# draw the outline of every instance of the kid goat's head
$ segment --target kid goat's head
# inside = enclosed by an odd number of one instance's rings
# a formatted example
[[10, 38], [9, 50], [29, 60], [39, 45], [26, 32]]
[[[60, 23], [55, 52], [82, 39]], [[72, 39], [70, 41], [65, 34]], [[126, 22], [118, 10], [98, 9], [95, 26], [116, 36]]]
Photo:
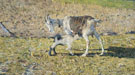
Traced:
[[45, 23], [50, 32], [54, 32], [53, 20], [51, 19], [49, 15], [47, 15], [45, 19]]

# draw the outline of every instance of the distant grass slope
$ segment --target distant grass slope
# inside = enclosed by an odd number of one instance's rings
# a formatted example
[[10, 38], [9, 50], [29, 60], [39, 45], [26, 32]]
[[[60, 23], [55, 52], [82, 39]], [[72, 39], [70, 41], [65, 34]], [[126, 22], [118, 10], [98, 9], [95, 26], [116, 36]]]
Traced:
[[126, 8], [135, 9], [135, 0], [55, 0], [53, 1], [58, 1], [64, 3], [75, 3], [88, 4], [93, 4], [100, 5], [105, 7], [109, 7], [122, 8]]

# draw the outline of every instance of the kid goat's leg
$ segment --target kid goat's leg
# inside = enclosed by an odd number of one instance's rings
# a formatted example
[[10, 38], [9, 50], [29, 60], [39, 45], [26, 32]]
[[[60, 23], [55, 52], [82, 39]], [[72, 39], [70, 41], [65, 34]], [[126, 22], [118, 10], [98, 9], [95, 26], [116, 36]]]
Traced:
[[65, 38], [64, 38], [60, 40], [55, 41], [52, 46], [51, 46], [48, 54], [51, 56], [51, 52], [53, 49], [54, 55], [56, 54], [55, 49], [56, 46], [62, 44], [60, 45], [65, 45], [65, 44], [69, 47], [67, 48], [71, 55], [74, 55], [71, 50], [71, 44], [72, 42], [69, 38], [68, 40], [70, 41], [67, 41], [67, 37]]
[[61, 43], [59, 42], [54, 42], [52, 46], [51, 46], [48, 54], [50, 55], [48, 56], [52, 56], [51, 51], [53, 50], [55, 56], [57, 54], [55, 50], [55, 47], [59, 44]]
[[68, 49], [67, 47], [66, 51], [67, 49], [72, 56], [74, 55], [71, 50], [71, 46], [72, 42], [67, 42]]
[[86, 50], [84, 54], [81, 56], [86, 56], [88, 54], [88, 50], [90, 43], [87, 35], [83, 35], [83, 36], [86, 41]]
[[99, 34], [95, 31], [94, 34], [97, 39], [98, 39], [102, 49], [102, 53], [99, 55], [103, 55], [104, 53], [104, 49], [102, 41]]

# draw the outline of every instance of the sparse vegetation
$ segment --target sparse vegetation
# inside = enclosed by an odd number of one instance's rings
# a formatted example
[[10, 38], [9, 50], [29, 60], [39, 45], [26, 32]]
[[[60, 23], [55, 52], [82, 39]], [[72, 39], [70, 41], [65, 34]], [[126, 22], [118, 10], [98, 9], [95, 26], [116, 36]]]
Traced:
[[[5, 37], [0, 37], [0, 75], [15, 75], [30, 74], [34, 73], [36, 75], [63, 75], [120, 75], [135, 75], [135, 34], [133, 33], [135, 30], [135, 10], [133, 10], [135, 7], [134, 1], [120, 0], [93, 0], [53, 0], [51, 3], [51, 0], [0, 0], [0, 20], [9, 30], [15, 34], [19, 38]], [[73, 51], [77, 56], [69, 56], [69, 52], [65, 50], [66, 46], [57, 46], [56, 50], [58, 54], [55, 56], [48, 56], [49, 47], [53, 44], [52, 39], [42, 38], [50, 35], [50, 34], [44, 24], [44, 17], [49, 13], [52, 18], [62, 18], [65, 16], [72, 16], [89, 15], [102, 20], [103, 21], [99, 27], [96, 28], [99, 33], [114, 32], [118, 34], [115, 36], [101, 36], [104, 41], [105, 51], [106, 52], [104, 56], [100, 56], [97, 54], [101, 53], [100, 47], [95, 38], [89, 37], [91, 39], [91, 43], [89, 52], [90, 54], [86, 57], [79, 56], [84, 53], [85, 47], [85, 43], [84, 39], [77, 40], [73, 44]], [[0, 26], [0, 36], [8, 36], [8, 34], [3, 31]], [[59, 32], [64, 32], [60, 29], [55, 29]], [[39, 38], [29, 38], [31, 37], [41, 37]], [[117, 7], [115, 8], [109, 8], [111, 7]]]
[[[66, 46], [57, 46], [56, 50], [58, 54], [55, 56], [48, 56], [48, 51], [49, 47], [52, 43], [53, 39], [39, 38], [41, 39], [33, 38], [29, 38], [25, 39], [21, 38], [8, 38], [0, 37], [0, 74], [15, 75], [20, 75], [23, 73], [27, 73], [28, 70], [31, 70], [32, 73], [40, 75], [44, 74], [49, 75], [53, 74], [60, 75], [66, 74], [67, 75], [71, 74], [78, 75], [99, 75], [97, 74], [106, 75], [121, 75], [123, 74], [128, 75], [135, 74], [135, 47], [134, 49], [135, 43], [135, 35], [119, 35], [117, 36], [101, 36], [104, 40], [104, 44], [106, 51], [104, 52], [106, 52], [104, 56], [100, 56], [98, 55], [101, 51], [98, 44], [95, 42], [98, 42], [95, 38], [89, 37], [91, 39], [91, 45], [90, 49], [89, 54], [87, 57], [83, 57], [79, 56], [84, 52], [85, 47], [85, 43], [84, 39], [78, 40], [73, 43], [73, 52], [77, 55], [75, 56], [69, 56], [69, 52], [65, 50]], [[82, 42], [81, 43], [81, 44], [78, 43]]]

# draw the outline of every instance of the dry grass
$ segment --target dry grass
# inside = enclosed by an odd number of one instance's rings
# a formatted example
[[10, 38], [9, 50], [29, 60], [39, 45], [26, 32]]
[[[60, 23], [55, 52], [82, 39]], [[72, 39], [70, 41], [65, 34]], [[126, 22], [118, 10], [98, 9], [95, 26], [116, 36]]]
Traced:
[[[105, 52], [106, 52], [104, 56], [97, 55], [101, 52], [100, 47], [95, 38], [90, 37], [91, 41], [91, 45], [89, 53], [91, 53], [86, 57], [81, 57], [80, 54], [84, 53], [85, 47], [85, 43], [84, 39], [78, 40], [74, 42], [73, 47], [73, 52], [77, 55], [75, 56], [69, 56], [69, 52], [65, 50], [66, 46], [59, 46], [56, 48], [57, 54], [58, 52], [57, 56], [51, 56], [53, 57], [48, 56], [48, 52], [49, 48], [52, 43], [53, 39], [39, 38], [26, 38], [26, 39], [19, 37], [21, 38], [0, 37], [0, 75], [20, 75], [25, 73], [29, 73], [37, 75], [56, 75], [54, 74], [61, 75], [97, 75], [134, 75], [135, 73], [135, 36], [134, 34], [132, 35], [128, 35], [106, 36], [101, 36], [104, 41], [104, 45], [106, 50]], [[112, 8], [102, 7], [97, 5], [85, 4], [73, 4], [65, 3], [51, 2], [51, 0], [0, 0], [0, 17], [1, 15], [0, 21], [4, 21], [3, 23], [10, 31], [14, 33], [18, 36], [27, 37], [42, 37], [49, 36], [50, 34], [44, 24], [44, 18], [48, 13], [50, 14], [52, 18], [64, 18], [62, 17], [69, 15], [67, 16], [75, 15], [73, 16], [84, 15], [90, 15], [96, 18], [103, 20], [101, 24], [97, 29], [99, 33], [103, 33], [109, 31], [116, 32], [119, 34], [123, 34], [126, 32], [131, 31], [135, 31], [135, 10], [122, 8]], [[3, 31], [0, 27], [0, 35], [8, 35], [7, 33], [3, 32]], [[62, 32], [61, 28], [55, 32]]]
[[53, 75], [51, 74], [62, 75], [64, 74], [69, 75], [79, 75], [77, 74], [84, 75], [122, 75], [122, 74], [126, 75], [130, 75], [135, 74], [135, 47], [134, 49], [135, 43], [135, 35], [122, 35], [118, 36], [103, 36], [105, 49], [106, 49], [105, 52], [104, 56], [97, 55], [101, 52], [99, 44], [97, 44], [97, 39], [93, 38], [90, 37], [91, 41], [91, 45], [89, 53], [90, 53], [87, 57], [83, 57], [79, 56], [84, 52], [85, 47], [85, 43], [84, 39], [78, 40], [74, 42], [73, 47], [73, 52], [77, 55], [73, 56], [69, 56], [69, 52], [65, 50], [66, 46], [57, 46], [56, 50], [58, 54], [55, 56], [48, 56], [48, 53], [49, 47], [52, 43], [53, 39], [49, 39], [41, 38], [42, 39], [32, 38], [25, 39], [19, 38], [6, 38], [0, 37], [0, 74], [15, 75], [20, 75], [24, 73], [32, 73], [36, 75]]
[[[45, 18], [46, 14], [50, 14], [52, 18], [62, 18], [65, 16], [73, 16], [86, 15], [90, 15], [96, 18], [103, 20], [103, 23], [100, 24], [102, 25], [98, 27], [98, 30], [100, 33], [109, 32], [107, 31], [116, 32], [119, 34], [123, 34], [126, 32], [131, 31], [135, 31], [135, 20], [134, 22], [135, 16], [135, 11], [131, 9], [127, 9], [123, 8], [124, 9], [118, 8], [119, 9], [113, 8], [101, 7], [101, 6], [89, 4], [70, 4], [66, 3], [52, 2], [49, 0], [45, 1], [47, 0], [34, 1], [36, 0], [30, 1], [31, 0], [27, 1], [23, 0], [22, 1], [14, 0], [10, 1], [6, 0], [1, 0], [0, 3], [0, 11], [1, 9], [0, 16], [1, 16], [0, 21], [4, 22], [3, 23], [10, 31], [14, 33], [18, 36], [29, 37], [27, 36], [36, 37], [44, 37], [49, 35], [50, 34], [44, 24], [44, 16]], [[9, 35], [5, 33], [4, 33], [0, 28], [0, 35]], [[60, 29], [56, 32], [62, 32]], [[5, 22], [6, 21], [8, 22]]]

